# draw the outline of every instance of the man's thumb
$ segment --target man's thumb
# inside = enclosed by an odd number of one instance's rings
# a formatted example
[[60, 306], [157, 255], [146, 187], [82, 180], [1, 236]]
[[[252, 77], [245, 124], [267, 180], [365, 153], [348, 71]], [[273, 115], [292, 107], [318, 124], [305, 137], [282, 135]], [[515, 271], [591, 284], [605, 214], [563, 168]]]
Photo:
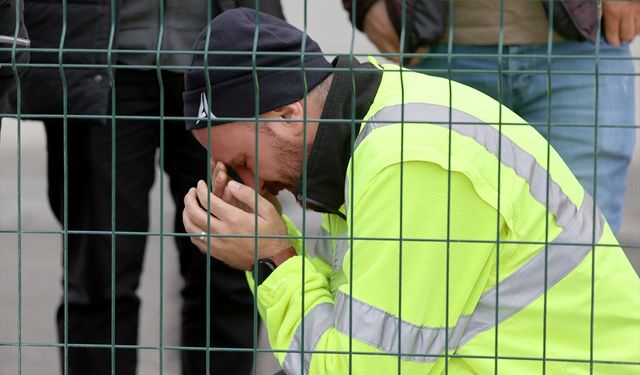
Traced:
[[234, 180], [230, 180], [227, 185], [229, 190], [234, 197], [239, 201], [243, 203], [249, 207], [255, 213], [255, 207], [256, 201], [254, 192], [255, 190]]

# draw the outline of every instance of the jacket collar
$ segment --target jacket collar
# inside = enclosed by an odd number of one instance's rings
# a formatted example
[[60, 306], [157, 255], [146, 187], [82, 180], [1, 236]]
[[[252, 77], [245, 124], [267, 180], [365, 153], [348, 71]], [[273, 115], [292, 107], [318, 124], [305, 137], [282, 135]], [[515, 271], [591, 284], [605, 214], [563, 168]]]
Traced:
[[[371, 63], [362, 64], [348, 56], [339, 56], [333, 62], [335, 70], [332, 83], [329, 90], [314, 142], [307, 160], [307, 173], [301, 175], [296, 188], [296, 199], [306, 208], [321, 212], [339, 214], [339, 209], [344, 202], [344, 185], [353, 142], [359, 131], [362, 120], [368, 111], [378, 90], [383, 73]], [[307, 183], [306, 202], [303, 198], [303, 181], [306, 176]]]

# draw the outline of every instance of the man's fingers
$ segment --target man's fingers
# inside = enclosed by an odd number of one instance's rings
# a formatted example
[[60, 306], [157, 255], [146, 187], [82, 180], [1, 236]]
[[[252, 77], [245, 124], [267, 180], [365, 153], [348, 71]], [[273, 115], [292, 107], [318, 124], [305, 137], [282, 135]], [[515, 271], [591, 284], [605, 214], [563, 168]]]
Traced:
[[640, 3], [635, 1], [615, 1], [611, 0], [602, 2], [602, 11], [605, 35], [608, 43], [615, 46], [619, 46], [623, 42], [631, 41], [640, 31]]
[[211, 174], [213, 188], [212, 190], [215, 195], [221, 197], [223, 193], [224, 189], [229, 178], [226, 171], [226, 167], [223, 163], [218, 161], [212, 168], [212, 176]]
[[203, 208], [211, 213], [211, 208], [209, 205], [209, 194], [207, 186], [202, 180], [199, 180], [196, 187], [196, 192], [198, 200], [200, 204]]
[[198, 181], [196, 190], [197, 192], [197, 196], [201, 206], [207, 210], [210, 214], [214, 214], [212, 210], [211, 201], [214, 195], [210, 193], [206, 183], [203, 180]]
[[[191, 222], [192, 223], [199, 228], [210, 228], [212, 233], [217, 233], [216, 227], [219, 223], [219, 221], [215, 216], [207, 214], [209, 213], [203, 209], [198, 202], [197, 192], [195, 188], [191, 188], [185, 197], [184, 201], [185, 205], [185, 210]], [[211, 194], [211, 199], [220, 199]]]
[[[417, 64], [425, 58], [421, 56], [416, 56], [412, 58], [410, 62], [411, 65], [415, 65]], [[426, 47], [419, 47], [413, 52], [416, 54], [425, 54], [427, 51]]]
[[196, 189], [194, 188], [190, 188], [186, 194], [183, 200], [184, 206], [185, 206], [185, 210], [188, 208], [196, 206], [199, 208], [197, 193]]
[[[237, 200], [245, 204], [252, 212], [256, 212], [256, 197], [255, 190], [252, 188], [235, 181], [230, 181], [228, 185], [229, 190]], [[257, 212], [260, 217], [268, 217], [275, 209], [266, 199], [259, 195], [257, 195]]]
[[240, 202], [244, 204], [253, 212], [255, 212], [256, 203], [255, 200], [255, 190], [249, 187], [232, 180], [227, 185], [229, 193], [236, 199]]
[[183, 222], [185, 229], [186, 232], [191, 234], [196, 233], [200, 233], [202, 230], [195, 225], [191, 220], [188, 213], [187, 208], [183, 209], [182, 216]]
[[[244, 215], [252, 215], [253, 208], [247, 207], [245, 208], [250, 208], [252, 212], [248, 212], [246, 211], [242, 201], [238, 200], [234, 194], [230, 196], [229, 202], [225, 199], [216, 196], [212, 194], [209, 195], [212, 218], [216, 218], [218, 222], [232, 222], [237, 220]], [[232, 183], [244, 186], [234, 181], [230, 181], [229, 185]], [[225, 196], [229, 193], [225, 192]]]
[[631, 41], [634, 37], [636, 32], [635, 27], [635, 19], [633, 14], [628, 14], [623, 17], [620, 23], [620, 41], [625, 42]]
[[[207, 231], [202, 227], [194, 223], [192, 219], [193, 213], [187, 206], [186, 203], [188, 199], [193, 199], [193, 197], [186, 197], [194, 193], [194, 189], [191, 189], [185, 198], [185, 208], [183, 209], [182, 216], [183, 223], [186, 233], [193, 234], [201, 234], [197, 236], [191, 236], [190, 240], [200, 251], [204, 253], [208, 253], [207, 245], [205, 236], [205, 241], [202, 241], [202, 233], [207, 233]], [[188, 204], [191, 206], [191, 203]]]
[[223, 187], [221, 192], [218, 196], [210, 193], [206, 184], [204, 181], [199, 181], [197, 185], [197, 193], [199, 202], [202, 207], [208, 208], [208, 212], [212, 215], [219, 217], [218, 213], [215, 211], [215, 207], [213, 203], [214, 200], [219, 198], [228, 204], [235, 206], [237, 206], [237, 203], [232, 195]]
[[213, 192], [215, 196], [221, 197], [223, 193], [226, 183], [225, 179], [226, 175], [222, 172], [218, 171], [215, 175], [212, 175]]
[[616, 46], [620, 46], [619, 33], [619, 19], [615, 19], [615, 23], [613, 18], [607, 18], [605, 24], [605, 33], [607, 42], [611, 45]]
[[225, 210], [227, 206], [221, 205], [217, 205], [218, 209], [217, 212], [213, 201], [220, 197], [227, 204], [249, 213], [254, 212], [253, 208], [248, 207], [248, 206], [234, 197], [230, 190], [226, 186], [230, 180], [225, 172], [219, 170], [218, 175], [226, 181], [217, 194], [211, 194], [205, 182], [201, 180], [197, 185], [197, 196], [201, 206], [207, 208], [207, 210], [211, 215], [222, 218], [220, 210]]
[[615, 46], [619, 46], [620, 42], [620, 35], [619, 37], [620, 30], [621, 16], [624, 5], [617, 2], [608, 2], [602, 4], [603, 18], [604, 28], [606, 39], [608, 43]]
[[[186, 209], [184, 209], [182, 213], [182, 217], [184, 226], [186, 232], [190, 234], [196, 234], [207, 233], [201, 228], [200, 228], [192, 222]], [[200, 251], [204, 250], [206, 246], [201, 242], [203, 242], [199, 237], [201, 236], [190, 236], [190, 240]]]
[[202, 209], [198, 203], [196, 192], [197, 189], [191, 188], [187, 194], [184, 198], [184, 209], [190, 222], [195, 226], [202, 228], [207, 228], [207, 217], [209, 216], [206, 211]]
[[222, 199], [226, 202], [236, 202], [239, 206], [239, 204], [233, 195], [230, 190], [226, 185], [225, 188], [223, 192]]

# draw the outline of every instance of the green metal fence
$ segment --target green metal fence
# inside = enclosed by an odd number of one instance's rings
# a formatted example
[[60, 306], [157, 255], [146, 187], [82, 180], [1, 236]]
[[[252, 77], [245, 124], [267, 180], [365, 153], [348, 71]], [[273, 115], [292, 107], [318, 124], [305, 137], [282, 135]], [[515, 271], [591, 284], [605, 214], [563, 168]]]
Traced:
[[[165, 103], [163, 69], [184, 70], [189, 66], [161, 65], [160, 58], [169, 54], [190, 55], [190, 51], [167, 51], [162, 49], [166, 1], [158, 4], [159, 30], [155, 50], [118, 50], [114, 38], [117, 25], [115, 21], [117, 1], [112, 0], [109, 7], [112, 17], [109, 46], [106, 50], [66, 47], [67, 1], [62, 0], [62, 37], [58, 48], [27, 48], [16, 42], [0, 45], [0, 52], [11, 51], [11, 61], [0, 61], [0, 70], [12, 69], [16, 85], [17, 113], [0, 114], [4, 118], [0, 136], [0, 177], [0, 374], [56, 373], [60, 360], [66, 375], [69, 350], [75, 348], [99, 348], [110, 351], [114, 374], [116, 349], [140, 351], [140, 373], [176, 373], [177, 353], [186, 350], [215, 351], [247, 351], [253, 354], [253, 373], [268, 373], [275, 369], [269, 362], [272, 351], [259, 344], [259, 317], [255, 309], [253, 348], [212, 347], [209, 336], [203, 348], [182, 347], [167, 327], [178, 318], [175, 303], [179, 302], [175, 285], [167, 283], [167, 277], [176, 282], [174, 259], [166, 253], [174, 251], [170, 239], [187, 235], [167, 228], [172, 207], [167, 198], [167, 184], [163, 173], [159, 174], [157, 196], [153, 196], [153, 206], [157, 208], [151, 222], [158, 227], [142, 232], [116, 231], [116, 168], [111, 169], [111, 229], [107, 231], [70, 229], [66, 214], [68, 205], [74, 198], [67, 190], [68, 159], [64, 163], [64, 220], [57, 227], [46, 202], [46, 174], [43, 168], [44, 145], [39, 123], [24, 120], [61, 119], [64, 131], [64, 150], [69, 147], [67, 135], [69, 121], [104, 119], [111, 128], [111, 136], [115, 139], [118, 120], [158, 120], [160, 132], [158, 166], [161, 172], [165, 167], [164, 136], [165, 122], [184, 119], [179, 116], [164, 116]], [[68, 337], [69, 318], [65, 309], [63, 338], [59, 343], [54, 336], [53, 308], [61, 294], [64, 306], [68, 303], [68, 236], [77, 234], [106, 236], [111, 244], [111, 293], [115, 294], [116, 237], [121, 236], [147, 236], [151, 239], [146, 256], [158, 270], [152, 270], [156, 285], [140, 293], [143, 301], [152, 300], [157, 304], [141, 316], [148, 335], [156, 329], [158, 336], [137, 345], [116, 345], [116, 303], [110, 304], [112, 330], [109, 344], [94, 344], [71, 342]], [[441, 59], [449, 62], [446, 69], [420, 69], [427, 73], [435, 73], [450, 77], [457, 73], [470, 74], [489, 73], [482, 69], [457, 72], [452, 67], [452, 60], [466, 55], [453, 53], [453, 29], [450, 25], [447, 53], [414, 53], [400, 49], [400, 55], [379, 53], [348, 21], [347, 16], [337, 3], [287, 1], [283, 2], [286, 17], [319, 42], [328, 57], [344, 53], [363, 61], [369, 55], [385, 57]], [[534, 59], [547, 61], [547, 69], [518, 72], [546, 76], [549, 90], [555, 75], [592, 75], [596, 91], [596, 115], [601, 93], [597, 90], [601, 77], [629, 74], [599, 71], [599, 61], [612, 59], [600, 55], [597, 47], [595, 56], [565, 56], [552, 53], [553, 28], [549, 25], [546, 54], [511, 56], [504, 44], [504, 27], [500, 29], [497, 54], [474, 55], [473, 57], [498, 60], [497, 78], [498, 100], [507, 100], [510, 92], [502, 92], [502, 79], [517, 72], [502, 62], [520, 59]], [[116, 111], [115, 73], [124, 70], [152, 70], [157, 73], [161, 111], [159, 116], [117, 116]], [[68, 89], [64, 71], [69, 68], [105, 68], [111, 85], [111, 115], [68, 113]], [[43, 114], [23, 113], [21, 109], [21, 84], [19, 69], [37, 68], [56, 69], [62, 82], [63, 114]], [[626, 215], [618, 237], [638, 270], [640, 244], [637, 228], [640, 222], [639, 165], [637, 159], [630, 169]], [[314, 233], [318, 223], [317, 215], [301, 211], [290, 202], [284, 208], [299, 222], [303, 243], [320, 239]], [[551, 73], [551, 62], [564, 59], [596, 60], [595, 69], [590, 72], [568, 70]], [[71, 54], [107, 53], [107, 64], [64, 64], [64, 55]], [[110, 58], [114, 54], [155, 54], [155, 65], [118, 64]], [[57, 56], [57, 63], [17, 63], [15, 57], [18, 52], [27, 50], [33, 53], [44, 53]], [[548, 127], [615, 128], [628, 124], [607, 124], [553, 123], [549, 120], [539, 125]], [[116, 166], [116, 145], [113, 141], [111, 151], [111, 164]], [[496, 336], [495, 373], [498, 373], [498, 341]], [[640, 372], [640, 363], [628, 363], [629, 367]], [[147, 318], [153, 319], [155, 327], [145, 326]], [[398, 373], [401, 368], [401, 349], [398, 350]], [[535, 360], [544, 362], [558, 360], [544, 357]], [[449, 12], [449, 24], [454, 25], [453, 12]], [[402, 17], [402, 30], [406, 30], [406, 19]], [[207, 17], [215, 11], [208, 5]], [[456, 355], [445, 350], [445, 358]], [[630, 59], [639, 61], [637, 51]], [[594, 153], [594, 174], [598, 164]], [[593, 364], [599, 362], [592, 357], [587, 362]], [[207, 282], [212, 277], [207, 266]], [[19, 36], [17, 28], [10, 39]], [[207, 368], [213, 368], [207, 355]], [[207, 313], [207, 332], [211, 323]], [[509, 0], [500, 0], [501, 8]], [[402, 41], [406, 36], [404, 31], [399, 35]], [[302, 191], [306, 198], [306, 180]], [[501, 12], [499, 24], [505, 23]], [[62, 252], [57, 251], [62, 238]], [[254, 238], [257, 253], [258, 237]], [[256, 114], [260, 105], [255, 102]], [[41, 159], [34, 163], [34, 155]], [[599, 24], [598, 35], [603, 32]], [[207, 312], [211, 307], [207, 299]], [[496, 241], [500, 246], [499, 232]], [[255, 170], [260, 168], [256, 160]], [[62, 253], [62, 268], [59, 258]]]

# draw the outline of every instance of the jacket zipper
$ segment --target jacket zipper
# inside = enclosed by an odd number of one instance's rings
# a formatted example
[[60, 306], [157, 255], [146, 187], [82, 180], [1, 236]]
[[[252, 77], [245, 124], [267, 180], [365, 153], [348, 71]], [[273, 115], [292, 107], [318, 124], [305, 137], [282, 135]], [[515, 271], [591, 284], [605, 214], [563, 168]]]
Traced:
[[298, 194], [297, 197], [298, 202], [304, 202], [303, 208], [309, 208], [314, 211], [318, 212], [334, 214], [339, 216], [345, 220], [346, 220], [346, 216], [340, 211], [331, 209], [330, 207], [316, 200], [307, 197], [306, 200], [303, 200], [303, 196], [300, 194]]

